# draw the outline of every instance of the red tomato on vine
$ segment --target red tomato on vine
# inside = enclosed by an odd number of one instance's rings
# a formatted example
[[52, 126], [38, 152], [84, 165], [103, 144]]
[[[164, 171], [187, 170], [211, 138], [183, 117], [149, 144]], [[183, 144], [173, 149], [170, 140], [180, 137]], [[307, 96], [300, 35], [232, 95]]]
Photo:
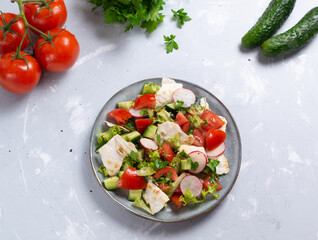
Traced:
[[[38, 40], [35, 46], [35, 56], [39, 61], [42, 67], [49, 71], [54, 72], [62, 72], [66, 71], [74, 65], [79, 55], [80, 49], [79, 45], [74, 35], [68, 31], [64, 29], [57, 28], [49, 31], [49, 34], [53, 36], [53, 41], [48, 41], [42, 37]], [[45, 33], [48, 34], [48, 32]]]
[[[26, 30], [25, 25], [23, 21], [20, 17], [15, 20], [13, 21], [15, 22], [9, 22], [11, 21], [17, 17], [17, 15], [12, 13], [3, 13], [1, 14], [0, 15], [0, 54], [3, 54], [9, 52], [16, 51], [22, 40], [23, 35], [24, 35]], [[21, 50], [23, 50], [27, 46], [29, 42], [27, 38], [24, 39]]]
[[0, 85], [5, 89], [13, 93], [19, 94], [23, 94], [28, 92], [32, 90], [38, 83], [40, 79], [41, 75], [41, 67], [37, 60], [32, 56], [21, 51], [20, 54], [21, 58], [15, 59], [16, 52], [10, 52], [3, 55], [0, 59]]
[[[32, 3], [24, 4], [24, 10], [26, 18], [29, 24], [34, 27], [43, 32], [56, 28], [60, 28], [65, 24], [67, 17], [67, 10], [65, 4], [63, 0], [46, 0], [47, 3], [45, 4]], [[40, 34], [38, 32], [34, 31], [36, 34]]]

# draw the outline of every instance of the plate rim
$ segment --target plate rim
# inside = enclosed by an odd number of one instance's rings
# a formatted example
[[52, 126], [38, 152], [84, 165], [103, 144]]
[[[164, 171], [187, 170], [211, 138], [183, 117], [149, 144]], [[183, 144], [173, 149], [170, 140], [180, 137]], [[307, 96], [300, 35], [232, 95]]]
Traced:
[[103, 106], [97, 115], [92, 128], [90, 137], [89, 154], [90, 164], [94, 175], [99, 185], [103, 190], [111, 199], [128, 212], [132, 213], [137, 216], [150, 220], [158, 222], [168, 223], [172, 223], [181, 222], [193, 219], [198, 217], [212, 210], [220, 204], [228, 195], [230, 193], [236, 182], [240, 171], [242, 158], [242, 143], [239, 130], [236, 123], [234, 118], [229, 110], [216, 96], [206, 89], [194, 83], [174, 78], [169, 78], [178, 82], [189, 84], [204, 91], [215, 98], [229, 114], [234, 124], [234, 128], [236, 129], [238, 138], [239, 152], [238, 168], [237, 169], [234, 180], [226, 193], [221, 197], [217, 203], [206, 210], [200, 213], [190, 217], [184, 219], [174, 220], [168, 220], [156, 219], [154, 214], [153, 218], [138, 214], [125, 206], [119, 201], [112, 196], [104, 187], [100, 181], [98, 177], [95, 169], [93, 165], [92, 147], [92, 143], [94, 139], [95, 134], [94, 127], [96, 125], [97, 121], [102, 113], [104, 108], [110, 100], [117, 96], [123, 91], [131, 86], [136, 85], [142, 82], [151, 81], [162, 79], [162, 77], [155, 77], [151, 78], [148, 78], [137, 81], [130, 84], [122, 88], [109, 98]]

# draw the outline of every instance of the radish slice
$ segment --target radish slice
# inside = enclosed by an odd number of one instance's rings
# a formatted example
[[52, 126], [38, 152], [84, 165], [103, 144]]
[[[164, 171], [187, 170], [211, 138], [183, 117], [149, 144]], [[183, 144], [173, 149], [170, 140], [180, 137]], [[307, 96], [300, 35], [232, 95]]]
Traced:
[[221, 145], [215, 149], [211, 151], [208, 151], [206, 152], [208, 157], [212, 158], [217, 157], [223, 154], [226, 148], [226, 146], [224, 142]]
[[132, 108], [130, 108], [129, 111], [133, 117], [137, 118], [141, 118], [146, 116], [149, 114], [143, 115], [141, 115], [141, 111], [143, 110], [136, 110]]
[[189, 189], [196, 197], [200, 195], [202, 190], [203, 185], [202, 184], [199, 178], [195, 176], [192, 175], [184, 177], [180, 184], [180, 188], [182, 192], [182, 194], [186, 194], [187, 189]]
[[200, 173], [205, 167], [207, 163], [207, 156], [203, 153], [200, 151], [193, 151], [188, 154], [191, 158], [192, 162], [198, 162], [198, 166], [196, 170], [190, 170], [188, 171], [194, 174]]
[[195, 103], [196, 98], [194, 93], [191, 90], [183, 88], [178, 88], [180, 89], [175, 90], [173, 94], [173, 99], [175, 103], [178, 101], [182, 101], [183, 103], [182, 107], [187, 108], [185, 107], [190, 107], [191, 105]]
[[158, 145], [152, 140], [147, 138], [141, 138], [140, 140], [140, 144], [145, 148], [151, 150], [153, 150], [154, 151], [159, 149]]

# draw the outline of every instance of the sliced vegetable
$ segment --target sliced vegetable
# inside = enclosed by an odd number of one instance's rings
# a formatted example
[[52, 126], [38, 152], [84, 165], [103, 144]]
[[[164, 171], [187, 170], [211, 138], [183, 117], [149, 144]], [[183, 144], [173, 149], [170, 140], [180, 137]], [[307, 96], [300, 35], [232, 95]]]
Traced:
[[129, 111], [130, 114], [135, 118], [142, 118], [148, 116], [149, 112], [147, 112], [139, 110], [135, 110], [134, 108], [130, 108]]
[[206, 141], [207, 149], [210, 151], [214, 150], [220, 146], [224, 141], [227, 135], [226, 134], [224, 131], [216, 129], [210, 129], [206, 134]]
[[140, 134], [143, 134], [150, 124], [151, 125], [153, 123], [153, 119], [147, 118], [149, 119], [137, 119], [135, 120], [135, 124], [137, 129]]
[[198, 128], [194, 129], [194, 130], [192, 134], [195, 139], [195, 140], [192, 145], [199, 147], [205, 147], [205, 137], [201, 130]]
[[207, 163], [207, 156], [203, 153], [200, 151], [194, 151], [188, 154], [191, 158], [192, 162], [197, 162], [198, 164], [197, 168], [194, 170], [190, 170], [188, 171], [194, 174], [200, 173], [205, 167]]
[[[179, 193], [181, 194], [180, 184], [183, 179], [186, 175], [185, 173], [182, 173], [175, 182], [172, 183], [168, 192], [166, 192], [167, 196], [170, 197], [174, 192]], [[180, 190], [180, 191], [176, 191], [179, 190]]]
[[170, 199], [178, 209], [181, 209], [183, 206], [184, 202], [180, 201], [180, 198], [181, 194], [173, 194]]
[[141, 137], [141, 134], [137, 131], [132, 131], [134, 132], [124, 134], [120, 136], [123, 138], [123, 139], [129, 142], [132, 142], [136, 144]]
[[195, 103], [196, 98], [194, 93], [191, 90], [183, 88], [180, 88], [176, 90], [175, 91], [173, 94], [173, 99], [175, 103], [178, 101], [183, 102], [183, 103], [182, 107], [186, 108], [191, 106], [191, 105]]
[[132, 101], [127, 101], [123, 102], [118, 102], [117, 104], [118, 108], [122, 108], [123, 109], [128, 110], [134, 106], [134, 102]]
[[126, 110], [121, 108], [117, 108], [119, 109], [116, 109], [108, 113], [108, 116], [115, 119], [116, 123], [119, 125], [123, 125], [133, 116]]
[[136, 99], [135, 99], [134, 103], [135, 101], [134, 109], [137, 110], [145, 109], [149, 108], [150, 109], [154, 109], [156, 106], [156, 99], [155, 94], [144, 94], [146, 95], [142, 95]]
[[211, 129], [217, 129], [221, 128], [224, 124], [223, 120], [217, 115], [211, 111], [207, 109], [205, 109], [202, 114], [201, 117], [201, 119], [205, 122], [201, 124], [202, 129], [206, 130], [204, 131], [208, 131]]
[[157, 126], [153, 125], [149, 125], [145, 131], [144, 130], [143, 136], [150, 139], [154, 140], [156, 136]]
[[158, 145], [153, 140], [146, 138], [141, 138], [140, 141], [140, 143], [144, 148], [149, 149], [155, 151], [159, 149]]
[[213, 158], [217, 157], [223, 154], [226, 148], [226, 146], [224, 142], [215, 149], [211, 151], [207, 151], [206, 153], [208, 157]]
[[141, 190], [129, 190], [128, 199], [130, 201], [134, 201], [139, 198], [140, 200], [143, 190], [139, 189]]
[[180, 187], [183, 194], [185, 195], [188, 189], [193, 193], [196, 197], [200, 195], [202, 190], [202, 183], [198, 177], [191, 175], [184, 177], [180, 184]]
[[146, 82], [143, 86], [142, 92], [143, 96], [144, 94], [148, 94], [150, 93], [154, 94], [158, 92], [161, 86], [160, 85], [156, 85], [151, 82], [147, 83]]
[[104, 185], [107, 190], [114, 190], [120, 188], [117, 185], [119, 181], [119, 177], [115, 176], [111, 177], [110, 177], [106, 179], [103, 181]]
[[174, 153], [171, 147], [170, 147], [169, 143], [167, 143], [163, 144], [160, 148], [160, 154], [163, 159], [171, 163], [171, 161], [172, 161], [174, 157]]
[[131, 167], [128, 167], [120, 178], [117, 184], [117, 187], [124, 189], [128, 189], [133, 190], [142, 189], [146, 188], [147, 184], [144, 177], [138, 175], [135, 168]]
[[169, 166], [166, 167], [161, 169], [160, 169], [152, 176], [156, 179], [157, 179], [161, 177], [163, 174], [165, 178], [166, 177], [170, 174], [171, 174], [170, 179], [170, 180], [175, 181], [178, 179], [178, 176], [174, 168], [173, 168]]
[[[208, 190], [208, 186], [212, 186], [214, 185], [214, 181], [213, 181], [211, 176], [210, 175], [208, 176], [204, 179], [203, 186], [203, 188], [206, 190]], [[222, 188], [221, 184], [219, 180], [216, 181], [217, 186], [216, 191], [222, 190]]]

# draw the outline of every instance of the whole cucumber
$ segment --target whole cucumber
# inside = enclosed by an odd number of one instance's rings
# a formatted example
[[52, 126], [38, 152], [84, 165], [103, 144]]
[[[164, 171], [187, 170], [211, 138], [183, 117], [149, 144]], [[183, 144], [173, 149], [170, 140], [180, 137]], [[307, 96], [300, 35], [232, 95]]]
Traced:
[[285, 55], [293, 52], [298, 50], [306, 45], [318, 32], [318, 7], [316, 7], [311, 10], [292, 28], [284, 33], [278, 35], [265, 41], [261, 46], [261, 51], [265, 56], [270, 57], [275, 57]]
[[293, 10], [296, 0], [272, 0], [267, 8], [263, 14], [258, 20], [256, 24], [245, 34], [241, 41], [243, 47], [251, 49], [261, 45], [265, 41], [271, 37], [272, 37], [285, 21]]

